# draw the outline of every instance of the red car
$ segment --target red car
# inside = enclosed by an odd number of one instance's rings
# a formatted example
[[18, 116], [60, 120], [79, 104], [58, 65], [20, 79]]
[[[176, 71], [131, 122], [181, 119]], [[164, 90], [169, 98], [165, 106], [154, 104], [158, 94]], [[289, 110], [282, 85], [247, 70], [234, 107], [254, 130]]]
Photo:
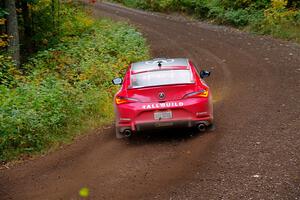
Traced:
[[204, 131], [207, 127], [211, 125], [213, 121], [213, 111], [212, 96], [209, 88], [203, 79], [209, 76], [210, 72], [203, 70], [199, 73], [197, 69], [189, 59], [182, 58], [168, 59], [157, 59], [134, 63], [130, 65], [125, 75], [124, 80], [117, 78], [113, 80], [113, 84], [122, 86], [115, 96], [116, 130], [116, 134], [117, 138], [129, 137], [133, 133], [142, 130], [166, 127], [197, 127], [200, 131]]

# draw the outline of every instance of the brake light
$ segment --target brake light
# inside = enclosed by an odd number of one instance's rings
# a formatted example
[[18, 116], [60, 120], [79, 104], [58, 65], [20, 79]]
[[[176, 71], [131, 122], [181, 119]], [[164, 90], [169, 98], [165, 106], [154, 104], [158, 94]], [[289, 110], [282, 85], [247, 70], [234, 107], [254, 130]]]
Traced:
[[116, 104], [118, 105], [128, 103], [138, 102], [138, 100], [133, 98], [128, 98], [119, 96], [118, 95], [115, 99]]
[[207, 98], [209, 93], [207, 89], [202, 89], [202, 90], [195, 92], [190, 93], [185, 95], [184, 98], [193, 98], [200, 97]]

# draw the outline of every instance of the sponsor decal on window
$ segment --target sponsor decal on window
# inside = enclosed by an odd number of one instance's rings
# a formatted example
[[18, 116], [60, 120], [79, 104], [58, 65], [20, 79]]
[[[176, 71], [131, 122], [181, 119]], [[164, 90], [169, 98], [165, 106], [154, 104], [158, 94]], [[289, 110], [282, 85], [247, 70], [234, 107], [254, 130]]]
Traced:
[[181, 107], [185, 105], [184, 104], [183, 102], [166, 102], [164, 103], [157, 103], [142, 105], [143, 110], [144, 109], [148, 109], [163, 108]]

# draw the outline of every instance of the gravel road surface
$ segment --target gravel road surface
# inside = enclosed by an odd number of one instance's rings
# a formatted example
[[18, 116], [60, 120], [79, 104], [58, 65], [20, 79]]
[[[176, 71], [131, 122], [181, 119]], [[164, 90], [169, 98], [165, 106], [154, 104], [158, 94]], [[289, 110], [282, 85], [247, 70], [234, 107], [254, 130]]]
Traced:
[[300, 199], [300, 46], [290, 42], [276, 40], [269, 37], [256, 36], [227, 27], [215, 26], [173, 15], [166, 15], [135, 10], [108, 3], [97, 3], [91, 7], [87, 5], [86, 9], [91, 9], [96, 17], [104, 16], [116, 20], [127, 21], [137, 27], [148, 40], [153, 57], [187, 57], [192, 59], [199, 68], [213, 71], [207, 80], [213, 91], [216, 130], [201, 134], [189, 129], [175, 130], [168, 130], [152, 133], [145, 133], [130, 140], [115, 140], [113, 125], [110, 129], [99, 129], [52, 153], [0, 170], [0, 199], [40, 200], [51, 199], [80, 199], [78, 192], [82, 187], [89, 187], [91, 199], [205, 199]]

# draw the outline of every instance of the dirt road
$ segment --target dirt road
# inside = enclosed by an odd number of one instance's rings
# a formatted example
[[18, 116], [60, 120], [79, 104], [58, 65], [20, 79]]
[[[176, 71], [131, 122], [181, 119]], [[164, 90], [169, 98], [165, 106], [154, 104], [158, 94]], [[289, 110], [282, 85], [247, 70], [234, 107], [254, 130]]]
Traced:
[[213, 90], [214, 100], [216, 130], [205, 134], [198, 134], [188, 130], [166, 131], [135, 137], [131, 140], [115, 140], [113, 129], [96, 131], [68, 146], [49, 155], [17, 165], [9, 169], [0, 171], [0, 199], [40, 200], [49, 199], [79, 199], [78, 192], [80, 188], [85, 186], [90, 189], [90, 199], [262, 199], [300, 199], [300, 45], [264, 37], [254, 36], [228, 28], [209, 25], [177, 17], [132, 10], [109, 4], [97, 3], [93, 9], [95, 17], [104, 16], [119, 20], [125, 20], [137, 26], [148, 40], [154, 57], [189, 57], [201, 68], [205, 68], [212, 71], [212, 76], [207, 79]]

